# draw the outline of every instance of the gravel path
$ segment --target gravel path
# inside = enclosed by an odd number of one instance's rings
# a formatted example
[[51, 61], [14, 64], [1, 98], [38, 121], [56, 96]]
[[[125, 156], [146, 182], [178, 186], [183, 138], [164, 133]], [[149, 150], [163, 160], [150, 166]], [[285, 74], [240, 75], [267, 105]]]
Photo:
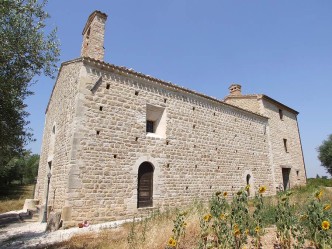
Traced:
[[4, 228], [0, 228], [0, 248], [9, 248], [13, 249], [24, 248], [45, 248], [49, 245], [59, 242], [65, 241], [70, 239], [74, 235], [78, 234], [82, 234], [93, 231], [97, 232], [103, 229], [110, 228], [115, 228], [123, 224], [128, 222], [132, 222], [132, 218], [131, 220], [127, 220], [117, 221], [93, 225], [83, 228], [72, 228], [64, 230], [59, 230], [55, 232], [47, 233], [45, 231], [46, 227], [46, 223], [35, 222], [31, 222], [19, 223], [13, 224]]

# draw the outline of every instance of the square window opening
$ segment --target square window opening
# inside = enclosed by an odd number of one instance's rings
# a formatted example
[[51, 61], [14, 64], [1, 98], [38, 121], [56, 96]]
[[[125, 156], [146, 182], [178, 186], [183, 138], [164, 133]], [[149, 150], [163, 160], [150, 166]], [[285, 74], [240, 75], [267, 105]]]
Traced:
[[167, 126], [166, 117], [166, 112], [165, 108], [149, 105], [147, 105], [146, 110], [146, 133], [149, 134], [153, 133], [159, 137], [164, 138], [166, 138], [166, 124]]

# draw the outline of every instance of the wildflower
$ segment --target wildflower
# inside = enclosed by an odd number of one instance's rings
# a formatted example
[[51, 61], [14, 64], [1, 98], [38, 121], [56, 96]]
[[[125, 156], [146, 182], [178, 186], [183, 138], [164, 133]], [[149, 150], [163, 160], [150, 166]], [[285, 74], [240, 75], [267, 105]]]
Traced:
[[261, 186], [260, 188], [259, 186], [259, 193], [262, 194], [266, 191], [266, 187], [265, 186]]
[[237, 224], [234, 225], [234, 230], [238, 230], [239, 229]]
[[221, 192], [219, 190], [217, 193], [216, 191], [216, 196], [222, 195], [221, 194]]
[[245, 188], [246, 191], [249, 191], [250, 189], [250, 185], [248, 184]]
[[228, 195], [227, 191], [226, 193], [225, 191], [223, 194], [224, 197], [227, 197]]
[[260, 229], [260, 227], [258, 225], [255, 229], [255, 232], [258, 233], [259, 233]]
[[225, 214], [221, 214], [219, 218], [222, 220], [225, 220], [226, 219], [226, 215]]
[[328, 230], [330, 227], [330, 223], [327, 221], [323, 221], [322, 224], [322, 229], [324, 230]]
[[174, 248], [175, 246], [176, 248], [177, 243], [175, 239], [172, 237], [171, 237], [168, 242], [168, 244], [169, 246]]
[[321, 190], [315, 193], [315, 197], [319, 200], [320, 200], [323, 194], [323, 191]]
[[325, 210], [323, 211], [326, 211], [330, 209], [331, 207], [331, 205], [329, 204], [325, 204], [323, 209]]
[[204, 216], [204, 220], [207, 222], [209, 222], [211, 220], [212, 216], [211, 214], [208, 214]]

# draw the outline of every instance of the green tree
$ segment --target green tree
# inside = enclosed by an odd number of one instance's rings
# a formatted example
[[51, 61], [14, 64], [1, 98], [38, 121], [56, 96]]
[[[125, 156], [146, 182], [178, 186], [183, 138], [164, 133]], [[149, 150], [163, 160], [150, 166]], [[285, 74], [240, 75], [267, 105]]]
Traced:
[[24, 151], [23, 155], [18, 157], [14, 157], [5, 165], [4, 165], [2, 173], [5, 173], [0, 175], [0, 183], [8, 185], [15, 181], [20, 183], [21, 184], [30, 184], [34, 183], [34, 180], [38, 173], [39, 157], [39, 155], [35, 154], [31, 154], [31, 152], [29, 151]]
[[47, 33], [45, 30], [45, 21], [49, 16], [44, 9], [48, 0], [36, 1], [38, 0], [0, 0], [0, 88], [0, 176], [4, 176], [8, 170], [5, 166], [16, 156], [22, 155], [24, 151], [24, 145], [33, 140], [31, 130], [28, 126], [29, 122], [26, 119], [29, 114], [25, 110], [26, 106], [24, 102], [25, 98], [33, 93], [29, 89], [35, 76], [43, 74], [47, 76], [53, 77], [56, 70], [56, 65], [59, 55], [59, 44], [56, 37], [56, 30]]
[[332, 175], [332, 134], [330, 135], [329, 135], [328, 139], [323, 141], [322, 145], [317, 148], [319, 154], [318, 157], [321, 162], [321, 165], [325, 167], [330, 175]]

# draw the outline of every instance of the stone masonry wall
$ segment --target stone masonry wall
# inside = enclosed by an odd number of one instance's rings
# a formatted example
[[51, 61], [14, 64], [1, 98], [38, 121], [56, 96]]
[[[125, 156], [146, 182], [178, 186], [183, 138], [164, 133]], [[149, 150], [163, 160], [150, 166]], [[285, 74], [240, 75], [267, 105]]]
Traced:
[[[71, 159], [72, 139], [72, 135], [75, 128], [73, 125], [73, 119], [75, 111], [75, 97], [78, 93], [77, 82], [78, 76], [80, 72], [81, 62], [77, 62], [75, 63], [65, 63], [60, 70], [49, 104], [48, 109], [46, 113], [41, 155], [39, 166], [37, 184], [35, 194], [35, 198], [39, 199], [41, 203], [45, 203], [47, 182], [48, 166], [48, 162], [52, 160], [52, 166], [51, 173], [52, 175], [50, 183], [49, 200], [48, 204], [53, 207], [56, 211], [60, 211], [64, 205], [68, 179], [68, 172]], [[53, 134], [53, 126], [55, 126], [55, 134]]]
[[257, 96], [249, 97], [245, 97], [241, 96], [241, 98], [234, 96], [228, 96], [225, 101], [225, 102], [252, 112], [261, 114], [260, 106], [257, 100]]
[[[263, 114], [269, 118], [269, 131], [271, 143], [271, 151], [273, 158], [274, 171], [276, 187], [280, 186], [283, 182], [282, 173], [282, 167], [291, 168], [290, 175], [290, 187], [293, 187], [297, 185], [302, 185], [306, 183], [306, 175], [299, 135], [297, 119], [295, 114], [284, 109], [283, 110], [283, 118], [281, 121], [279, 114], [279, 107], [266, 100], [261, 100], [264, 112]], [[287, 139], [287, 152], [285, 151], [283, 139]]]
[[[227, 105], [209, 100], [174, 88], [162, 86], [157, 82], [153, 82], [119, 72], [103, 71], [95, 66], [86, 64], [85, 77], [80, 78], [82, 101], [82, 115], [79, 140], [76, 155], [79, 162], [79, 172], [81, 188], [75, 189], [70, 202], [72, 206], [72, 219], [79, 221], [86, 219], [96, 222], [128, 218], [150, 209], [137, 209], [137, 177], [139, 164], [147, 160], [154, 165], [154, 183], [153, 206], [163, 208], [189, 204], [196, 199], [208, 200], [214, 192], [219, 190], [234, 193], [246, 184], [246, 175], [250, 174], [253, 179], [253, 187], [267, 185], [270, 195], [275, 193], [271, 176], [272, 170], [269, 159], [269, 148], [265, 130], [267, 119]], [[166, 109], [167, 115], [166, 139], [146, 135], [146, 104]], [[90, 91], [94, 86], [96, 91]]]

